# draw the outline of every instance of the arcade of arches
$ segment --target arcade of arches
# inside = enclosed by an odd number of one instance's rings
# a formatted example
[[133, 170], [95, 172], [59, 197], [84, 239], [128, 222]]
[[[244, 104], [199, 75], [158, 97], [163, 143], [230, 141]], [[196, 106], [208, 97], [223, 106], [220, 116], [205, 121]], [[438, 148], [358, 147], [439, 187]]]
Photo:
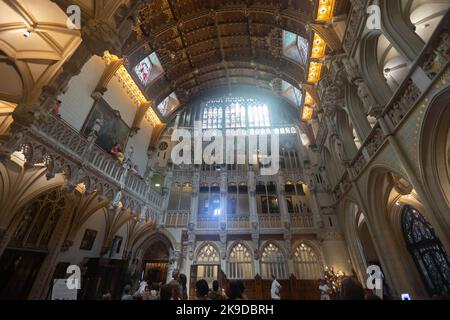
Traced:
[[[318, 280], [331, 270], [338, 274], [353, 275], [366, 287], [368, 265], [379, 265], [392, 298], [407, 292], [416, 300], [450, 293], [450, 0], [255, 0], [251, 1], [125, 0], [92, 1], [76, 0], [0, 0], [0, 169], [0, 299], [50, 299], [53, 280], [65, 278], [68, 265], [80, 266], [83, 280], [78, 299], [98, 299], [107, 291], [118, 299], [125, 284], [136, 287], [141, 279], [165, 284], [175, 268], [186, 274], [191, 297], [195, 295], [194, 284], [198, 279], [219, 280], [223, 286], [231, 279], [243, 279], [249, 299], [269, 299], [272, 274], [283, 284], [282, 299], [319, 299]], [[186, 135], [196, 137], [191, 145], [214, 160], [199, 162]], [[260, 136], [269, 136], [269, 158]], [[200, 141], [196, 134], [220, 130]], [[217, 132], [223, 132], [227, 139], [220, 145]], [[225, 150], [226, 165], [216, 152]], [[375, 17], [366, 13], [376, 6]], [[80, 11], [67, 11], [72, 4]], [[259, 134], [259, 146], [252, 144]]]

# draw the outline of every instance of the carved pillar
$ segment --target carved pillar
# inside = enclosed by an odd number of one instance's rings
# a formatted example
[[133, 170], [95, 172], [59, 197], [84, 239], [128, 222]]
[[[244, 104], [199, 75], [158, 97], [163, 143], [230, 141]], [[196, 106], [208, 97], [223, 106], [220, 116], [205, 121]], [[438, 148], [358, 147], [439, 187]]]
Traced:
[[227, 205], [228, 185], [227, 172], [225, 171], [221, 171], [220, 176], [220, 214], [219, 218], [220, 228], [226, 230], [227, 220]]
[[192, 187], [191, 205], [190, 212], [189, 222], [190, 228], [195, 229], [197, 222], [198, 209], [199, 199], [200, 177], [200, 173], [199, 169], [195, 169], [193, 176]]
[[253, 170], [249, 170], [251, 171], [248, 171], [248, 181], [247, 183], [248, 187], [249, 205], [250, 223], [258, 225], [259, 223], [257, 208], [256, 193], [256, 180], [255, 173]]
[[165, 219], [168, 206], [169, 203], [173, 180], [173, 171], [167, 171], [164, 183], [163, 194], [163, 200], [160, 214], [158, 222], [158, 227], [164, 226], [165, 224]]
[[347, 275], [352, 275], [352, 267], [344, 238], [340, 232], [334, 228], [327, 228], [323, 233], [319, 234], [320, 240], [321, 238], [324, 257], [326, 261], [326, 265], [330, 267], [334, 268], [335, 271], [339, 270], [343, 272]]
[[285, 195], [285, 183], [284, 178], [282, 175], [278, 175], [277, 178], [277, 191], [278, 201], [280, 209], [280, 213], [282, 222], [282, 225], [285, 229], [290, 230], [290, 215], [288, 211], [287, 203]]
[[176, 250], [170, 249], [169, 257], [169, 261], [167, 269], [167, 274], [166, 283], [169, 283], [172, 279], [172, 272], [178, 268], [178, 264], [180, 256], [180, 251]]

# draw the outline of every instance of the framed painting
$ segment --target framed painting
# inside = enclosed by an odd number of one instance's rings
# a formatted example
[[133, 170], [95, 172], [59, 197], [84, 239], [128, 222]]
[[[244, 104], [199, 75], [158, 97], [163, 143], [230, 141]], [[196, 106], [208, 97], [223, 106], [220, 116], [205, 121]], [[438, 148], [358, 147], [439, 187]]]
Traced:
[[85, 250], [89, 251], [93, 249], [92, 248], [96, 238], [98, 232], [96, 230], [86, 229], [82, 241], [81, 240], [80, 250]]
[[104, 99], [98, 99], [92, 108], [82, 129], [82, 133], [86, 138], [91, 131], [97, 119], [102, 119], [103, 123], [97, 138], [96, 144], [105, 151], [109, 152], [116, 143], [120, 144], [122, 150], [125, 150], [130, 133], [130, 129], [124, 121], [122, 120], [119, 112], [112, 109]]

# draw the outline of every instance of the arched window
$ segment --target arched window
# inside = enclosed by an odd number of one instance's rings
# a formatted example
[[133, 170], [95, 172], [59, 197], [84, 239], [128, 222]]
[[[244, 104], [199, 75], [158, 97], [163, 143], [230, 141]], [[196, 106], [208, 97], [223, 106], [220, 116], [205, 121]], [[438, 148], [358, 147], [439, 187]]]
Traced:
[[229, 260], [229, 273], [228, 275], [230, 279], [249, 279], [253, 278], [252, 257], [250, 252], [247, 247], [240, 243], [237, 243], [232, 249], [230, 253]]
[[28, 205], [23, 211], [24, 212], [22, 217], [11, 240], [10, 245], [16, 247], [23, 247], [39, 249], [46, 249], [55, 229], [65, 207], [65, 200], [63, 191], [59, 189], [45, 194], [39, 197]]
[[219, 253], [212, 245], [208, 243], [202, 247], [197, 256], [197, 279], [205, 279], [208, 283], [212, 283], [212, 281], [217, 280], [218, 276], [218, 266], [220, 263], [220, 257]]
[[427, 288], [430, 295], [447, 293], [450, 293], [450, 272], [449, 259], [442, 246], [441, 242], [436, 236], [432, 227], [416, 209], [410, 206], [404, 206], [402, 214], [402, 224], [404, 236], [409, 251], [413, 258]]
[[323, 266], [321, 260], [313, 249], [309, 246], [303, 243], [301, 243], [296, 249], [294, 255], [294, 268], [295, 274], [298, 279], [307, 280], [315, 280], [320, 279], [323, 275]]
[[220, 262], [220, 257], [218, 251], [210, 244], [205, 244], [199, 252], [197, 258], [197, 263], [200, 264], [204, 263], [209, 264], [216, 264]]
[[275, 244], [269, 243], [264, 249], [262, 253], [261, 260], [261, 274], [264, 279], [271, 279], [273, 274], [277, 279], [287, 279], [286, 264], [285, 257], [281, 251]]

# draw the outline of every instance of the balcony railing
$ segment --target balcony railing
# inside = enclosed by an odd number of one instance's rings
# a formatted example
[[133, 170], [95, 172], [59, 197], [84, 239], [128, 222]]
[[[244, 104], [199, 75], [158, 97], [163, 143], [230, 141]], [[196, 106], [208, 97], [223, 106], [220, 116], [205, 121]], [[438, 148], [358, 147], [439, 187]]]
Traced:
[[291, 226], [294, 228], [314, 228], [314, 222], [313, 217], [309, 215], [291, 214]]
[[248, 229], [250, 226], [250, 217], [247, 215], [238, 215], [236, 216], [228, 216], [227, 221], [227, 228], [230, 229]]
[[171, 211], [169, 210], [166, 215], [166, 227], [186, 227], [188, 223], [190, 211], [185, 211], [187, 210], [181, 211]]
[[203, 217], [199, 216], [197, 220], [197, 228], [200, 229], [218, 229], [219, 227], [219, 219], [216, 217]]
[[[421, 99], [426, 95], [433, 86], [437, 82], [450, 66], [450, 47], [449, 43], [450, 33], [448, 29], [450, 18], [450, 12], [447, 12], [433, 34], [433, 35], [411, 67], [409, 72], [406, 77], [382, 112], [382, 118], [388, 126], [387, 130], [393, 132], [397, 131], [403, 122]], [[350, 167], [355, 180], [359, 176], [373, 159], [386, 140], [386, 138], [379, 121], [378, 121], [351, 162]], [[346, 171], [333, 191], [337, 202], [351, 187], [350, 177]], [[415, 79], [422, 74], [423, 75], [416, 84]]]
[[281, 215], [279, 214], [259, 214], [258, 217], [259, 215], [260, 228], [265, 229], [272, 229], [281, 228], [282, 226], [281, 219]]
[[84, 183], [87, 192], [97, 191], [100, 196], [107, 196], [113, 200], [119, 193], [120, 199], [126, 208], [136, 209], [148, 206], [150, 211], [157, 212], [162, 206], [162, 195], [154, 190], [140, 177], [132, 173], [126, 165], [121, 164], [110, 155], [95, 145], [95, 135], [86, 138], [60, 118], [50, 114], [44, 114], [42, 120], [33, 125], [20, 139], [18, 151], [22, 151], [26, 159], [26, 166], [32, 166], [38, 163], [47, 165], [47, 176], [51, 178], [58, 173], [64, 173], [69, 185]]

